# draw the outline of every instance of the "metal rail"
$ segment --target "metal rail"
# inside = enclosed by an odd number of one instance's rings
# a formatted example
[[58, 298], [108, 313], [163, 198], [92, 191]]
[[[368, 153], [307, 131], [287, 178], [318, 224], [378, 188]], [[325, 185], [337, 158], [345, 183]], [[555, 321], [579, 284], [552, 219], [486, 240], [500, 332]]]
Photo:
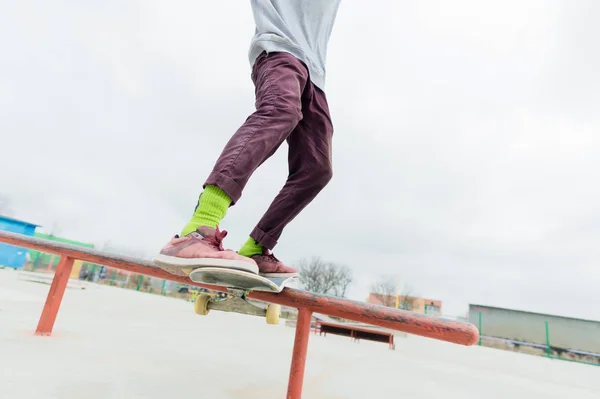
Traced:
[[[256, 291], [249, 294], [250, 298], [296, 308], [299, 310], [287, 398], [298, 399], [301, 395], [311, 316], [313, 312], [360, 322], [435, 339], [468, 346], [476, 344], [479, 337], [478, 330], [473, 324], [405, 311], [397, 309], [313, 293], [286, 287], [280, 294]], [[75, 260], [80, 260], [137, 273], [219, 291], [228, 292], [225, 287], [196, 283], [185, 277], [173, 275], [159, 268], [152, 263], [128, 257], [113, 255], [96, 250], [3, 231], [0, 231], [0, 242], [19, 247], [27, 248], [61, 256], [36, 332], [41, 335], [51, 334], [61, 301]]]

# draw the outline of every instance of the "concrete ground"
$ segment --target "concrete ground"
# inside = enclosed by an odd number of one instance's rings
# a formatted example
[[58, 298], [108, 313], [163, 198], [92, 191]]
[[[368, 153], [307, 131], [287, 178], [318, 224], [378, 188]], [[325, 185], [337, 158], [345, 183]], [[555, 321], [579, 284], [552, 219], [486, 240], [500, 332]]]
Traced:
[[[267, 325], [263, 318], [215, 312], [204, 317], [194, 314], [191, 302], [117, 288], [91, 284], [84, 290], [73, 288], [67, 289], [52, 337], [38, 337], [33, 335], [49, 286], [18, 279], [16, 270], [0, 270], [0, 399], [28, 399], [173, 398], [177, 397], [267, 399], [285, 397], [294, 333], [283, 321], [277, 326]], [[311, 335], [303, 396], [310, 399], [375, 398], [379, 397], [487, 399], [503, 398], [552, 399], [598, 399], [600, 395], [600, 367], [585, 365], [480, 347], [463, 347], [414, 336], [398, 338], [395, 351], [389, 350], [386, 344], [364, 341], [357, 344], [344, 337]]]

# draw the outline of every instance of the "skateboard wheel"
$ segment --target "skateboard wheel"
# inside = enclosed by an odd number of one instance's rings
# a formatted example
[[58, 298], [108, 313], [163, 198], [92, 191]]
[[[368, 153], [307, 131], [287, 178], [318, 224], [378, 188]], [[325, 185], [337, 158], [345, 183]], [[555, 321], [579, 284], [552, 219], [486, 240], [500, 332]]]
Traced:
[[202, 315], [206, 315], [210, 312], [209, 311], [208, 305], [212, 299], [212, 295], [206, 294], [207, 293], [202, 293], [197, 296], [197, 297], [194, 303], [194, 310], [196, 314]]
[[281, 306], [278, 304], [270, 304], [267, 306], [266, 313], [266, 318], [267, 324], [278, 324], [279, 322], [279, 318], [281, 310]]

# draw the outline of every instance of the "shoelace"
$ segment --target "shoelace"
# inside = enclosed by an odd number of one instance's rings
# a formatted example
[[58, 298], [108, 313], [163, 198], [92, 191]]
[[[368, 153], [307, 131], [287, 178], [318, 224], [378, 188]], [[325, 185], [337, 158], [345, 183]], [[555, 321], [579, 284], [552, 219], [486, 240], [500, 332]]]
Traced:
[[223, 239], [227, 236], [227, 231], [225, 230], [221, 231], [217, 225], [216, 229], [215, 234], [214, 236], [204, 237], [203, 240], [204, 240], [218, 248], [219, 250], [224, 251], [223, 243]]
[[269, 262], [275, 263], [279, 263], [280, 261], [276, 258], [274, 254], [269, 251], [265, 249], [263, 256], [266, 256]]

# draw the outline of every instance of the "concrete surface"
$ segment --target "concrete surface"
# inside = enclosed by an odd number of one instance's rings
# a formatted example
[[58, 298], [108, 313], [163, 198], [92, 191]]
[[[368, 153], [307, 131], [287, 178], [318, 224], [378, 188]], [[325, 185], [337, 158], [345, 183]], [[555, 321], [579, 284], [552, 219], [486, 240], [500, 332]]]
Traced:
[[[28, 399], [173, 398], [177, 397], [266, 399], [285, 398], [294, 331], [283, 323], [277, 326], [268, 326], [262, 318], [216, 312], [204, 317], [194, 314], [191, 302], [111, 287], [90, 284], [87, 289], [67, 289], [53, 337], [38, 337], [33, 334], [49, 285], [20, 280], [14, 270], [0, 270], [0, 399]], [[463, 347], [413, 336], [397, 339], [396, 351], [389, 350], [385, 344], [363, 341], [357, 344], [344, 337], [311, 335], [303, 397], [312, 399], [389, 398], [459, 398], [596, 399], [600, 397], [600, 368], [481, 347]]]

